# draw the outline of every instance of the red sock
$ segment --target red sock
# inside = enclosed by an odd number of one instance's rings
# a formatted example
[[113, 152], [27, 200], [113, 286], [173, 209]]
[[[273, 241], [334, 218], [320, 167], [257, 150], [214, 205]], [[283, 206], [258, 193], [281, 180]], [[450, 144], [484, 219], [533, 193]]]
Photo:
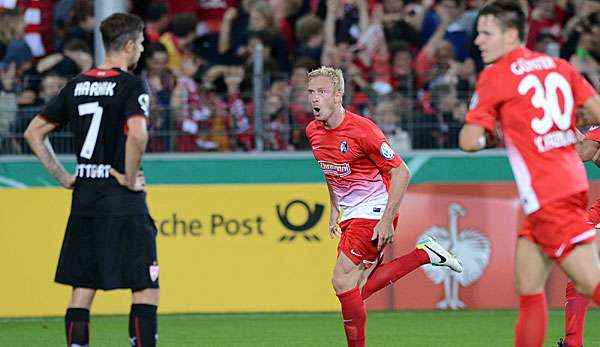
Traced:
[[515, 347], [542, 347], [546, 332], [548, 318], [547, 313], [547, 307], [545, 293], [541, 291], [541, 293], [530, 295], [520, 295], [520, 308], [519, 317], [516, 326], [515, 343]]
[[358, 287], [357, 287], [348, 291], [336, 294], [341, 304], [342, 315], [344, 322], [344, 327], [348, 343], [348, 347], [365, 347], [365, 341], [366, 311], [364, 303], [359, 291]]
[[374, 293], [399, 279], [422, 265], [430, 263], [429, 255], [424, 250], [416, 249], [405, 255], [396, 258], [389, 262], [377, 266], [362, 289], [362, 298], [366, 300], [370, 296]]
[[572, 282], [568, 281], [566, 288], [565, 322], [565, 342], [567, 346], [581, 347], [583, 344], [584, 326], [586, 313], [589, 300], [581, 294], [577, 292]]

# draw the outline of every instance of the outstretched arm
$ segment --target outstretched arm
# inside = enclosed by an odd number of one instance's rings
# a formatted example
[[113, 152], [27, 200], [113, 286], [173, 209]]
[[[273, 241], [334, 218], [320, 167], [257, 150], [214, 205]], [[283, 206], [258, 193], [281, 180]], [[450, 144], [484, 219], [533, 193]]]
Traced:
[[54, 152], [51, 144], [48, 138], [48, 134], [57, 127], [57, 125], [48, 121], [42, 117], [38, 115], [30, 123], [24, 134], [26, 140], [34, 153], [38, 158], [49, 173], [64, 187], [70, 189], [72, 188], [75, 181], [75, 176], [69, 174], [58, 160]]

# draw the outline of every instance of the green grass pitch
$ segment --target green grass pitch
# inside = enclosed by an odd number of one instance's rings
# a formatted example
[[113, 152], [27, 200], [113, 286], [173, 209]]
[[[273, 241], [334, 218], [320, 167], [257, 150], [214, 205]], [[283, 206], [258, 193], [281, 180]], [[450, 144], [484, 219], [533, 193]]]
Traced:
[[[346, 346], [339, 313], [266, 313], [262, 314], [201, 314], [159, 315], [159, 346], [169, 347], [192, 346], [236, 347], [249, 346], [265, 347], [274, 346]], [[513, 328], [517, 315], [517, 311], [507, 310], [493, 311], [425, 311], [370, 312], [368, 317], [367, 346], [393, 346], [496, 347], [513, 346]], [[0, 346], [14, 347], [65, 346], [62, 317], [49, 318], [0, 319]], [[129, 346], [127, 335], [127, 316], [97, 316], [92, 318], [91, 346]], [[590, 309], [588, 313], [585, 346], [600, 346], [600, 309]], [[550, 311], [548, 332], [545, 346], [553, 346], [563, 333], [563, 311]]]

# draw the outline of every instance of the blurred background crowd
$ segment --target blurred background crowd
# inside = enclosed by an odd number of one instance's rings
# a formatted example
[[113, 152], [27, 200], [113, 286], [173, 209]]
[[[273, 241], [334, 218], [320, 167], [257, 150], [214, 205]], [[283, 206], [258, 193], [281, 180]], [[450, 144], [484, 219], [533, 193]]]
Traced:
[[[259, 151], [309, 150], [304, 130], [313, 115], [306, 93], [306, 73], [322, 64], [343, 69], [346, 80], [345, 108], [376, 121], [396, 150], [457, 148], [458, 137], [478, 73], [484, 68], [475, 45], [476, 21], [482, 0], [282, 0], [126, 0], [127, 11], [140, 15], [145, 21], [145, 50], [134, 73], [147, 80], [152, 100], [149, 152], [253, 151], [260, 137]], [[68, 80], [94, 65], [94, 30], [97, 24], [92, 0], [0, 0], [0, 154], [29, 154], [22, 135], [28, 123]], [[570, 61], [595, 87], [599, 88], [600, 38], [600, 0], [522, 0], [529, 9], [527, 47]], [[72, 153], [71, 136], [68, 125], [51, 138], [58, 153]]]

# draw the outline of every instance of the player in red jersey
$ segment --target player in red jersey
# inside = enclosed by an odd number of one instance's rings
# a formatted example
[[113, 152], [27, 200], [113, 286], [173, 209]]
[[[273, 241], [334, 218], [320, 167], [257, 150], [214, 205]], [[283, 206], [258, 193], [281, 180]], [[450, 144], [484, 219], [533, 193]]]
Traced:
[[[560, 340], [558, 344], [559, 347], [574, 346], [583, 346], [584, 326], [586, 313], [589, 303], [589, 299], [576, 291], [573, 282], [569, 280], [566, 287], [565, 318], [565, 338]], [[582, 161], [587, 161], [592, 160], [596, 165], [600, 165], [600, 129], [596, 126], [590, 128], [586, 135], [580, 135], [580, 140], [576, 145], [577, 151]], [[600, 198], [588, 210], [587, 222], [597, 230], [600, 228]], [[596, 244], [600, 249], [600, 238], [596, 238]]]
[[[582, 161], [587, 161], [591, 160], [598, 166], [600, 166], [600, 127], [596, 126], [592, 126], [588, 131], [583, 138], [577, 145], [577, 151], [579, 154]], [[600, 228], [600, 199], [598, 199], [588, 211], [588, 222], [597, 229]]]
[[527, 17], [518, 0], [495, 0], [484, 5], [479, 14], [476, 43], [481, 50], [484, 62], [490, 65], [481, 73], [459, 140], [460, 148], [471, 153], [487, 147], [493, 142], [496, 122], [500, 122], [508, 154], [525, 212], [527, 216], [518, 236], [515, 260], [515, 286], [520, 298], [520, 313], [516, 326], [515, 347], [542, 346], [547, 324], [547, 309], [543, 286], [554, 260], [573, 281], [578, 291], [600, 303], [600, 268], [597, 261], [597, 249], [594, 242], [596, 230], [585, 222], [588, 185], [585, 169], [575, 149], [577, 138], [575, 127], [575, 110], [582, 105], [600, 124], [600, 100], [591, 86], [565, 61], [525, 49], [523, 45]]
[[340, 237], [337, 260], [333, 272], [332, 283], [341, 306], [348, 347], [365, 346], [365, 332], [366, 314], [364, 300], [374, 293], [424, 264], [446, 266], [455, 271], [462, 272], [462, 267], [458, 259], [429, 237], [422, 240], [414, 251], [386, 263], [382, 263], [382, 250], [385, 245], [393, 242], [400, 204], [410, 178], [410, 172], [405, 164], [389, 145], [380, 129], [369, 120], [345, 110], [342, 105], [344, 82], [341, 70], [322, 66], [308, 74], [308, 92], [315, 119], [307, 126], [306, 131], [314, 155], [324, 173], [330, 194], [331, 210], [329, 227], [331, 237]]

